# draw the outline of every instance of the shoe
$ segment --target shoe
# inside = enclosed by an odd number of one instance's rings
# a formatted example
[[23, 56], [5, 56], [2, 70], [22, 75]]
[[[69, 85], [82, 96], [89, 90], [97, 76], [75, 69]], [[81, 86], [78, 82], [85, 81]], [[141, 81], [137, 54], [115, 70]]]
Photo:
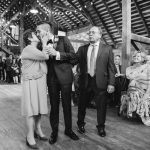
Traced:
[[85, 133], [85, 129], [84, 126], [78, 126], [78, 127], [77, 131], [81, 134], [84, 134]]
[[56, 143], [58, 135], [53, 133], [53, 131], [50, 137], [49, 142], [51, 144], [52, 144]]
[[35, 132], [34, 131], [34, 136], [35, 138], [40, 140], [43, 141], [47, 141], [48, 139], [48, 138], [44, 136], [45, 137], [42, 137], [38, 134]]
[[67, 131], [65, 131], [65, 135], [69, 137], [73, 140], [79, 140], [79, 137], [71, 130]]
[[100, 137], [105, 137], [106, 136], [106, 132], [105, 132], [104, 128], [98, 128], [98, 135], [102, 136]]
[[26, 144], [29, 148], [34, 149], [38, 149], [40, 148], [36, 145], [38, 144], [32, 144], [34, 145], [29, 144], [28, 139], [27, 141], [27, 136], [26, 138]]

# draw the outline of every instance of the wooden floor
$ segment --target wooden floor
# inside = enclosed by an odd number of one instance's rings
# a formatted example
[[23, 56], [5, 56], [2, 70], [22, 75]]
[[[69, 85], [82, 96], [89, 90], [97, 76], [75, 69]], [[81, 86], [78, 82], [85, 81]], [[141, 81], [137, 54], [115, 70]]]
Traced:
[[[77, 107], [72, 107], [73, 117], [73, 130], [79, 135], [80, 139], [79, 141], [73, 141], [64, 135], [64, 128], [62, 108], [60, 105], [60, 123], [59, 130], [60, 128], [58, 142], [52, 146], [48, 142], [44, 142], [38, 141], [37, 142], [41, 150], [150, 150], [150, 128], [143, 125], [140, 121], [130, 120], [123, 118], [117, 116], [115, 109], [108, 108], [106, 127], [107, 136], [104, 138], [102, 138], [97, 135], [96, 124], [96, 111], [93, 109], [88, 109], [87, 114], [86, 121], [87, 123], [85, 127], [87, 131], [85, 135], [81, 135], [76, 132], [77, 111]], [[25, 139], [27, 130], [26, 131], [25, 121], [22, 117], [20, 113], [21, 91], [21, 85], [10, 85], [4, 84], [6, 85], [0, 85], [0, 150], [29, 150], [25, 143]], [[43, 117], [42, 122], [43, 120], [42, 127], [44, 132], [48, 137], [51, 132], [48, 116], [47, 117]]]

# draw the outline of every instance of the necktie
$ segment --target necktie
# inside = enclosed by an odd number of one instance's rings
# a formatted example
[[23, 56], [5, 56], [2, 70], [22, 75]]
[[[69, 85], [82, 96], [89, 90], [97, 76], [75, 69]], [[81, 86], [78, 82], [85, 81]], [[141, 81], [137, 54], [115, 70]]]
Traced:
[[120, 74], [119, 65], [116, 65], [117, 73]]
[[89, 72], [92, 77], [94, 76], [95, 72], [95, 47], [93, 46], [90, 58], [90, 72]]

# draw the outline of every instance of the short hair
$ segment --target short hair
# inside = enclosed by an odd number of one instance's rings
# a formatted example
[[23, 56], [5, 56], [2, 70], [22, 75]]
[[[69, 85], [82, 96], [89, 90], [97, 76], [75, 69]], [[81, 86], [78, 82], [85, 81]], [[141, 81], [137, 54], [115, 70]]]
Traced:
[[[37, 24], [37, 26], [41, 26], [42, 25], [43, 26], [43, 30], [53, 32], [51, 33], [55, 34], [55, 29], [56, 31], [55, 26], [53, 22], [41, 21]], [[47, 27], [47, 25], [48, 25], [48, 26]]]
[[98, 29], [101, 35], [103, 32], [100, 26], [92, 26], [90, 29], [94, 27], [98, 28]]
[[51, 22], [45, 21], [41, 21], [37, 23], [37, 26], [44, 24], [48, 24], [52, 29], [53, 24]]
[[25, 46], [29, 45], [30, 43], [31, 45], [31, 40], [30, 42], [29, 38], [32, 38], [32, 34], [34, 31], [30, 29], [28, 30], [26, 30], [23, 35], [23, 38]]
[[140, 53], [142, 60], [141, 62], [144, 63], [146, 60], [146, 54], [144, 52], [138, 51], [134, 51], [133, 55], [132, 56], [132, 61], [134, 62], [133, 56], [134, 58], [136, 55]]
[[115, 55], [115, 57], [120, 57], [118, 58], [122, 57], [119, 55]]

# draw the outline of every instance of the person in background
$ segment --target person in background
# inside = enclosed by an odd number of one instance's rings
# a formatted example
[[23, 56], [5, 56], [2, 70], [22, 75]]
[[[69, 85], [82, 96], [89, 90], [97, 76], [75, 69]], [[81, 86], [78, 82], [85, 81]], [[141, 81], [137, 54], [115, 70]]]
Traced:
[[3, 75], [3, 80], [6, 81], [6, 58], [4, 58], [2, 59], [3, 63], [3, 69], [2, 71]]
[[12, 69], [13, 83], [16, 84], [18, 84], [18, 80], [19, 68], [17, 64], [16, 59], [14, 57], [12, 64], [11, 69], [12, 67]]
[[92, 27], [91, 27], [88, 34], [89, 36], [89, 44], [79, 47], [77, 54], [80, 69], [79, 84], [80, 94], [78, 106], [78, 119], [77, 123], [78, 127], [78, 132], [82, 134], [85, 133], [85, 127], [84, 129], [85, 124], [84, 120], [85, 118], [86, 110], [90, 93], [93, 92], [95, 96], [95, 100], [97, 112], [97, 123], [98, 135], [102, 137], [106, 136], [105, 128], [106, 112], [107, 105], [108, 93], [113, 93], [114, 91], [115, 79], [115, 70], [113, 54], [112, 49], [110, 46], [104, 44], [101, 40], [102, 35], [102, 31], [100, 27], [94, 26]]
[[12, 71], [11, 65], [12, 66], [13, 55], [10, 54], [8, 58], [6, 60], [6, 80], [8, 83], [12, 83], [13, 82]]
[[27, 131], [26, 142], [27, 146], [28, 146], [33, 149], [38, 149], [38, 147], [36, 143], [35, 138], [38, 138], [39, 140], [46, 141], [48, 140], [42, 131], [41, 126], [41, 116], [44, 115], [48, 114], [47, 95], [47, 87], [46, 80], [47, 70], [47, 66], [45, 60], [47, 60], [49, 56], [46, 48], [46, 44], [48, 40], [47, 35], [43, 35], [41, 39], [43, 47], [43, 49], [41, 52], [37, 47], [37, 46], [40, 41], [36, 35], [33, 31], [29, 30], [24, 35], [24, 41], [26, 45], [26, 46], [23, 50], [21, 55], [22, 67], [22, 79], [23, 83], [22, 84], [23, 88], [22, 93], [22, 106], [21, 104], [22, 115], [25, 116], [27, 125], [28, 133]]
[[4, 76], [3, 78], [3, 72], [4, 66], [1, 55], [0, 58], [0, 80], [3, 80]]
[[121, 68], [120, 59], [120, 55], [116, 55], [114, 58], [115, 68], [115, 73], [116, 71], [115, 78], [115, 85], [114, 100], [113, 105], [119, 107], [120, 105], [121, 92], [122, 86], [121, 84], [123, 79], [122, 77], [126, 76], [125, 75], [121, 73]]
[[126, 77], [130, 80], [127, 92], [127, 94], [122, 96], [121, 98], [121, 102], [120, 113], [121, 114], [128, 117], [135, 117], [139, 116], [144, 124], [148, 126], [150, 126], [150, 85], [150, 67], [149, 63], [146, 63], [145, 65], [146, 56], [143, 52], [137, 51], [135, 51], [132, 58], [133, 58], [133, 65], [126, 68]]
[[58, 42], [54, 43], [55, 41], [53, 37], [52, 39], [53, 34], [52, 29], [52, 25], [48, 23], [44, 22], [42, 22], [37, 25], [37, 32], [40, 37], [45, 33], [49, 34], [49, 35], [53, 42], [51, 42], [53, 43], [48, 45], [50, 52], [49, 50], [49, 54], [50, 56], [48, 62], [47, 60], [48, 71], [47, 80], [48, 90], [50, 98], [51, 109], [50, 112], [50, 122], [52, 130], [49, 141], [50, 144], [54, 144], [57, 140], [58, 136], [59, 116], [60, 90], [61, 92], [61, 98], [64, 116], [65, 128], [65, 132], [64, 130], [65, 135], [69, 137], [73, 140], [77, 140], [79, 139], [77, 135], [72, 131], [72, 120], [71, 99], [71, 95], [73, 78], [72, 65], [73, 67], [72, 61], [75, 60], [76, 56], [73, 48], [68, 38], [66, 37], [61, 36], [57, 37], [57, 41]]

